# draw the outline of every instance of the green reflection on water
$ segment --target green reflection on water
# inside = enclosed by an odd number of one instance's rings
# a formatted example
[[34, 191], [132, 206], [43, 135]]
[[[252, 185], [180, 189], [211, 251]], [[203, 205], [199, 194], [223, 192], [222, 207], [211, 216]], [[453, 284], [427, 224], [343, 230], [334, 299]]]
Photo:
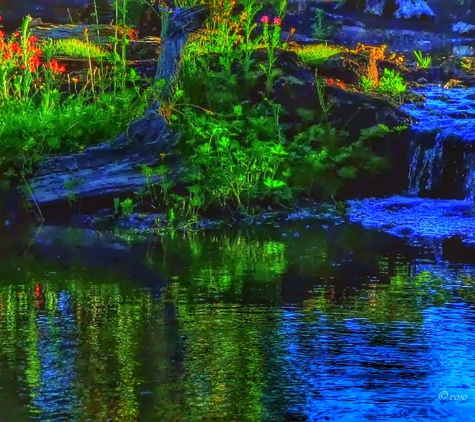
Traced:
[[[64, 270], [53, 264], [23, 258], [12, 262], [11, 268], [0, 272], [0, 387], [11, 390], [12, 400], [5, 406], [13, 413], [29, 407], [31, 414], [48, 415], [49, 409], [41, 406], [40, 400], [57, 400], [44, 392], [45, 375], [51, 370], [45, 363], [45, 354], [53, 353], [48, 362], [53, 364], [62, 356], [44, 347], [44, 342], [75, 350], [69, 373], [57, 376], [74, 375], [68, 394], [76, 399], [59, 406], [59, 411], [71, 419], [128, 421], [145, 420], [223, 420], [262, 421], [269, 414], [263, 399], [273, 387], [268, 373], [280, 369], [268, 367], [266, 338], [280, 340], [282, 325], [282, 305], [289, 301], [284, 290], [298, 291], [302, 298], [301, 305], [309, 322], [325, 314], [329, 323], [347, 318], [364, 318], [373, 323], [389, 323], [394, 321], [423, 322], [423, 309], [450, 300], [450, 292], [442, 288], [445, 281], [427, 271], [411, 276], [411, 266], [398, 255], [375, 250], [372, 240], [345, 226], [330, 235], [322, 230], [301, 231], [301, 226], [290, 229], [286, 238], [267, 232], [260, 235], [241, 233], [234, 236], [214, 235], [166, 239], [147, 253], [147, 261], [169, 280], [158, 300], [148, 286], [138, 286], [109, 271], [89, 270], [80, 267]], [[61, 293], [69, 294], [69, 307], [73, 321], [74, 338], [65, 338], [65, 317], [61, 310]], [[347, 282], [353, 280], [353, 266], [357, 264], [374, 277], [358, 284]], [[343, 258], [351, 253], [351, 263], [345, 263]], [[39, 325], [39, 316], [44, 316], [43, 326]]]

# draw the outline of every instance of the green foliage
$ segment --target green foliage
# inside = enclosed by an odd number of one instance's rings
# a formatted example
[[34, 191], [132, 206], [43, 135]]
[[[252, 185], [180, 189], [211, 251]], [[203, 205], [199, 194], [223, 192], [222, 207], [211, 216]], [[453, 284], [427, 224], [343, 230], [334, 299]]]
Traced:
[[58, 91], [53, 91], [40, 95], [38, 103], [32, 100], [19, 102], [13, 101], [4, 103], [2, 107], [2, 116], [0, 120], [0, 169], [12, 168], [28, 174], [33, 170], [33, 165], [39, 161], [46, 153], [61, 152], [71, 152], [80, 150], [92, 143], [113, 138], [126, 129], [130, 121], [138, 116], [144, 111], [146, 104], [143, 98], [131, 91], [120, 96], [104, 93], [97, 96], [92, 103], [89, 96], [85, 93], [78, 96], [61, 99]]
[[416, 50], [414, 50], [414, 56], [416, 60], [417, 66], [420, 68], [429, 68], [431, 64], [432, 60], [433, 59], [429, 56], [424, 56], [422, 55], [422, 51]]
[[132, 199], [131, 198], [127, 198], [121, 202], [120, 205], [121, 210], [124, 217], [130, 216], [133, 213], [135, 206]]
[[178, 125], [184, 140], [183, 150], [187, 156], [187, 172], [184, 179], [188, 184], [194, 207], [205, 205], [210, 206], [218, 206], [224, 209], [231, 205], [239, 210], [248, 212], [250, 207], [255, 201], [262, 202], [262, 197], [271, 192], [279, 199], [290, 199], [289, 192], [285, 187], [289, 172], [289, 158], [285, 146], [285, 140], [280, 131], [279, 118], [279, 108], [270, 106], [266, 108], [274, 113], [266, 117], [264, 111], [266, 106], [262, 106], [255, 110], [251, 108], [244, 109], [242, 105], [235, 105], [232, 113], [212, 116], [187, 107], [184, 111], [185, 117]]
[[362, 75], [364, 76], [361, 76], [360, 83], [361, 87], [365, 93], [371, 92], [374, 88], [374, 81], [370, 78], [366, 76]]
[[[4, 98], [0, 128], [0, 167], [8, 177], [30, 173], [46, 153], [82, 150], [90, 143], [112, 138], [126, 129], [128, 123], [143, 112], [152, 99], [160, 101], [162, 114], [173, 128], [181, 134], [178, 147], [181, 163], [179, 172], [167, 160], [166, 154], [160, 154], [162, 161], [156, 167], [142, 166], [146, 189], [137, 193], [136, 199], [114, 200], [114, 214], [128, 215], [147, 198], [155, 209], [166, 209], [168, 222], [173, 225], [184, 220], [195, 223], [199, 214], [212, 210], [250, 214], [270, 206], [291, 207], [300, 197], [329, 198], [336, 194], [349, 181], [366, 172], [378, 172], [384, 161], [374, 156], [367, 141], [382, 134], [383, 128], [362, 133], [359, 140], [350, 140], [346, 132], [330, 127], [327, 123], [332, 103], [327, 101], [324, 81], [316, 78], [315, 100], [321, 105], [318, 110], [300, 110], [302, 121], [298, 135], [291, 134], [281, 122], [283, 116], [290, 111], [275, 103], [274, 80], [281, 74], [276, 67], [276, 50], [282, 48], [280, 16], [284, 16], [286, 1], [277, 4], [275, 19], [266, 18], [259, 23], [254, 22], [261, 7], [252, 0], [245, 0], [242, 15], [232, 14], [232, 0], [225, 0], [222, 8], [209, 19], [206, 30], [186, 47], [180, 74], [170, 99], [160, 98], [164, 81], [153, 82], [145, 89], [136, 73], [126, 73], [125, 40], [117, 33], [109, 40], [112, 44], [113, 73], [106, 73], [99, 58], [99, 69], [89, 68], [87, 76], [90, 83], [82, 88], [74, 78], [46, 79], [43, 86], [31, 82], [29, 94], [9, 102]], [[322, 44], [301, 49], [298, 54], [306, 63], [316, 64], [339, 52], [337, 48]], [[381, 90], [398, 94], [403, 83], [398, 74], [388, 73], [381, 80]], [[130, 2], [116, 0], [115, 5], [116, 20], [124, 23]], [[85, 46], [71, 43], [70, 55]], [[261, 53], [257, 64], [255, 51], [266, 49], [263, 61]], [[69, 91], [66, 95], [59, 87], [69, 81]], [[87, 56], [92, 58], [91, 45], [86, 37]], [[57, 53], [50, 41], [49, 56]]]
[[407, 86], [400, 74], [395, 70], [390, 70], [385, 68], [383, 72], [378, 89], [381, 92], [396, 96], [406, 92]]
[[324, 22], [324, 9], [317, 8], [315, 12], [315, 20], [312, 26], [312, 35], [314, 39], [320, 40], [324, 40], [328, 38], [332, 31], [332, 27]]
[[55, 57], [60, 56], [83, 58], [94, 58], [92, 59], [105, 58], [108, 56], [108, 52], [102, 47], [91, 42], [87, 42], [77, 39], [68, 38], [68, 39], [51, 40], [47, 41], [43, 47], [44, 53], [47, 56]]
[[299, 170], [294, 188], [306, 186], [306, 195], [311, 196], [314, 188], [323, 189], [324, 197], [331, 197], [345, 185], [347, 179], [353, 179], [363, 172], [377, 172], [384, 166], [384, 160], [374, 156], [365, 141], [375, 135], [363, 132], [358, 141], [350, 141], [346, 132], [329, 126], [315, 125], [295, 136], [292, 151], [299, 160]]
[[[91, 144], [112, 138], [124, 131], [131, 120], [142, 114], [149, 102], [152, 89], [139, 89], [137, 84], [138, 78], [132, 69], [127, 74], [119, 67], [107, 72], [102, 67], [86, 69], [86, 76], [90, 84], [84, 85], [77, 77], [63, 76], [64, 69], [55, 62], [54, 57], [61, 49], [69, 55], [83, 53], [92, 58], [94, 51], [102, 56], [105, 51], [91, 43], [74, 40], [48, 41], [42, 49], [37, 48], [35, 39], [29, 35], [28, 24], [32, 18], [26, 17], [19, 37], [3, 41], [3, 47], [6, 52], [0, 62], [0, 105], [2, 109], [0, 120], [0, 170], [4, 178], [11, 179], [23, 175], [27, 175], [34, 171], [34, 166], [45, 154], [59, 152], [71, 152], [80, 150]], [[38, 58], [42, 53], [46, 59], [46, 64], [41, 65]], [[20, 74], [17, 55], [24, 62]], [[66, 84], [68, 92], [63, 89]]]
[[303, 46], [295, 51], [299, 57], [306, 65], [311, 66], [317, 66], [323, 63], [331, 57], [341, 52], [341, 48], [323, 43], [321, 44], [314, 44]]

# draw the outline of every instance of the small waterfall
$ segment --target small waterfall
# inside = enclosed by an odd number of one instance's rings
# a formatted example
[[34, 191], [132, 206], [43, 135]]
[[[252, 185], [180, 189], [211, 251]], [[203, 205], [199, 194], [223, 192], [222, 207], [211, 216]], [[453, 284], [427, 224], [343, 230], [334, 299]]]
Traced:
[[432, 148], [422, 149], [422, 147], [416, 140], [412, 141], [411, 150], [412, 157], [410, 161], [409, 172], [409, 182], [408, 193], [417, 195], [422, 189], [431, 191], [437, 183], [442, 171], [443, 151], [443, 146], [442, 137], [438, 134], [435, 140], [435, 144]]
[[465, 199], [468, 201], [474, 202], [475, 198], [475, 153], [471, 152], [466, 154], [465, 159], [466, 170], [465, 185]]
[[418, 168], [418, 164], [421, 158], [421, 146], [414, 141], [411, 141], [411, 157], [409, 168], [409, 175], [408, 179], [409, 183], [408, 190], [408, 194], [413, 194], [417, 195], [419, 191], [420, 178], [421, 174], [417, 172]]

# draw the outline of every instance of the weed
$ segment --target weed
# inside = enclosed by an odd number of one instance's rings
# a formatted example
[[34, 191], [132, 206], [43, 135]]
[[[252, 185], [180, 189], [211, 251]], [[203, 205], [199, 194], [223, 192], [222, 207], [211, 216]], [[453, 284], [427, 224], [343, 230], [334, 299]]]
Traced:
[[90, 43], [77, 39], [69, 39], [49, 40], [43, 47], [44, 55], [57, 56], [64, 56], [82, 58], [90, 58], [97, 59], [101, 58], [105, 59], [108, 55], [108, 52], [100, 46], [89, 42]]
[[374, 81], [368, 77], [363, 75], [360, 79], [360, 85], [364, 92], [366, 93], [370, 92], [375, 88], [374, 83]]
[[397, 96], [407, 91], [407, 86], [400, 74], [395, 70], [390, 70], [386, 68], [382, 71], [384, 72], [379, 85], [378, 90], [384, 93], [392, 95]]
[[127, 217], [131, 215], [133, 213], [135, 206], [132, 199], [131, 198], [127, 198], [120, 202], [120, 207], [122, 214], [123, 217]]
[[429, 56], [424, 56], [422, 55], [422, 51], [416, 50], [414, 50], [414, 56], [416, 60], [417, 66], [420, 68], [429, 68], [431, 64], [432, 60], [433, 59]]
[[315, 67], [323, 63], [333, 56], [341, 52], [343, 50], [339, 47], [330, 45], [324, 43], [320, 44], [315, 44], [304, 46], [296, 50], [296, 53], [303, 63], [309, 66]]

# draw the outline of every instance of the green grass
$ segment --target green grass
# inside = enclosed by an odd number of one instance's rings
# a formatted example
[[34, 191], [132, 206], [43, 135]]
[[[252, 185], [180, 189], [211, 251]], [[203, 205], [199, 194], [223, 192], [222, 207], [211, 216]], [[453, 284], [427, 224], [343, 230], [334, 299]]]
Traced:
[[298, 56], [306, 65], [311, 66], [315, 66], [319, 65], [323, 63], [331, 57], [341, 52], [343, 50], [339, 47], [326, 44], [313, 44], [302, 47], [296, 50]]
[[87, 42], [77, 39], [62, 39], [58, 40], [51, 40], [44, 48], [52, 57], [65, 56], [79, 58], [88, 58], [90, 57], [94, 59], [105, 58], [108, 53], [105, 49], [100, 46], [93, 43]]

